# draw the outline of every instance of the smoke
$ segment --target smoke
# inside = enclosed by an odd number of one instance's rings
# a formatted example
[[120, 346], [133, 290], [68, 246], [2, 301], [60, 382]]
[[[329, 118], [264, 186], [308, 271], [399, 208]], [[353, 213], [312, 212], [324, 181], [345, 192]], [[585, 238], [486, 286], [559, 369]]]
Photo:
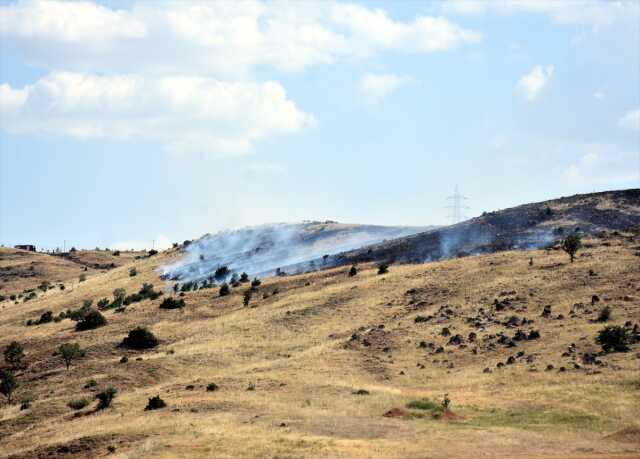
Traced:
[[188, 245], [181, 260], [162, 269], [164, 279], [178, 280], [184, 282], [209, 278], [222, 266], [228, 267], [230, 274], [245, 272], [252, 276], [264, 276], [273, 275], [277, 269], [296, 266], [298, 271], [304, 266], [324, 256], [354, 249], [385, 240], [415, 234], [425, 229], [417, 227], [392, 227], [337, 224], [333, 222], [311, 222], [298, 224], [270, 224], [244, 229], [225, 231], [212, 235], [208, 234]]

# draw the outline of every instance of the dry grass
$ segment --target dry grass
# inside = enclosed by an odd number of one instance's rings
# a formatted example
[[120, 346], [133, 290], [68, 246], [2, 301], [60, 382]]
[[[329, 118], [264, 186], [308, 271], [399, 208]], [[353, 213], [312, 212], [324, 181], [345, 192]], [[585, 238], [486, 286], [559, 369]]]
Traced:
[[[583, 366], [579, 355], [598, 350], [593, 338], [602, 325], [590, 322], [604, 303], [613, 307], [613, 323], [640, 322], [640, 260], [634, 254], [638, 242], [623, 237], [593, 242], [571, 265], [560, 251], [508, 252], [421, 265], [391, 266], [389, 274], [377, 276], [375, 267], [362, 265], [357, 276], [347, 277], [348, 266], [311, 274], [264, 280], [249, 309], [242, 306], [243, 287], [220, 299], [215, 289], [187, 293], [185, 310], [159, 310], [161, 299], [132, 304], [124, 313], [106, 312], [108, 326], [77, 334], [70, 320], [27, 328], [24, 323], [47, 309], [56, 313], [81, 306], [83, 299], [109, 297], [117, 286], [134, 293], [145, 281], [161, 287], [156, 268], [178, 254], [162, 254], [104, 272], [91, 272], [86, 282], [69, 281], [69, 289], [50, 291], [25, 304], [0, 303], [0, 348], [16, 339], [25, 345], [30, 367], [18, 377], [20, 385], [14, 399], [32, 398], [31, 409], [20, 411], [18, 405], [0, 404], [0, 456], [36, 453], [68, 444], [77, 455], [105, 456], [111, 444], [122, 457], [444, 457], [461, 456], [637, 457], [638, 435], [615, 435], [617, 431], [636, 432], [639, 401], [638, 344], [630, 352], [600, 357], [606, 366]], [[501, 331], [516, 332], [494, 323], [478, 330], [466, 321], [481, 308], [492, 310], [493, 299], [513, 297], [513, 309], [495, 313], [501, 321], [512, 315], [533, 319], [542, 337], [510, 349], [500, 345], [491, 350], [481, 337]], [[129, 330], [138, 325], [147, 326], [163, 341], [158, 348], [144, 352], [125, 351], [116, 347]], [[94, 414], [89, 407], [78, 415], [66, 405], [70, 400], [94, 395], [111, 384], [120, 391], [111, 408]], [[428, 399], [438, 403], [448, 392], [454, 412], [463, 419], [452, 422], [435, 419], [424, 410], [405, 408], [412, 400]], [[63, 362], [50, 355], [60, 343], [78, 341], [89, 353], [66, 372]], [[445, 326], [465, 337], [466, 347], [449, 345], [439, 332]], [[416, 315], [435, 315], [443, 305], [449, 305], [455, 315], [415, 324]], [[144, 412], [147, 400], [158, 393], [169, 404], [165, 410]], [[408, 410], [407, 418], [388, 418], [381, 415], [394, 407]], [[552, 305], [553, 316], [564, 314], [563, 321], [539, 317], [546, 304]], [[499, 370], [495, 365], [522, 350], [525, 356]], [[437, 354], [418, 346], [419, 341], [432, 342], [446, 350]], [[591, 313], [569, 314], [574, 303], [584, 303]], [[573, 355], [561, 356], [572, 342], [576, 344], [576, 370]], [[478, 333], [478, 344], [466, 343], [470, 330]], [[589, 305], [592, 293], [603, 299], [597, 308]], [[82, 388], [91, 377], [99, 383], [94, 389]], [[216, 392], [205, 391], [211, 381], [221, 387]], [[135, 264], [139, 274], [129, 278], [128, 268]], [[264, 300], [261, 295], [277, 289], [279, 293]], [[353, 395], [357, 389], [369, 390], [369, 395]], [[371, 346], [363, 346], [362, 338], [370, 337]], [[122, 355], [129, 355], [128, 363], [118, 363]], [[536, 357], [533, 363], [524, 362], [528, 355]], [[362, 337], [350, 342], [353, 332]]]

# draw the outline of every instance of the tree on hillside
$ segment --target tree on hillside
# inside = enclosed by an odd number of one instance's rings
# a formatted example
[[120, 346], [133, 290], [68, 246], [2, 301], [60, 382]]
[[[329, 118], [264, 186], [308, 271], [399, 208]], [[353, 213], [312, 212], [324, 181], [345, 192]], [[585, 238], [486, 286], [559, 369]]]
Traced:
[[114, 301], [114, 303], [117, 307], [122, 306], [123, 302], [126, 297], [126, 290], [123, 288], [118, 288], [113, 291]]
[[59, 346], [58, 353], [66, 364], [66, 369], [68, 370], [72, 361], [82, 357], [85, 355], [84, 349], [83, 351], [78, 343], [66, 343]]
[[22, 368], [24, 364], [24, 351], [22, 346], [18, 342], [13, 341], [5, 348], [4, 353], [4, 358], [6, 363], [13, 369]]
[[574, 263], [575, 255], [580, 248], [582, 247], [581, 238], [577, 233], [573, 233], [566, 237], [562, 242], [561, 247], [570, 257], [571, 262]]
[[8, 403], [11, 403], [11, 398], [12, 394], [18, 386], [17, 381], [13, 373], [9, 370], [4, 370], [0, 371], [0, 391], [7, 399]]

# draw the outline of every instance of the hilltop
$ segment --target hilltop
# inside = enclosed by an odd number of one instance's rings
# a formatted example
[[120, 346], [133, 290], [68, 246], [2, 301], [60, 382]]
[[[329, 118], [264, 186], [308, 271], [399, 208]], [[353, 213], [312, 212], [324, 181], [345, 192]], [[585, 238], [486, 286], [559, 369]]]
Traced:
[[[16, 371], [18, 384], [12, 405], [0, 399], [0, 457], [302, 457], [459, 457], [482, 456], [563, 457], [636, 457], [640, 444], [638, 359], [640, 355], [640, 231], [635, 227], [637, 203], [617, 199], [612, 212], [629, 215], [629, 225], [560, 216], [561, 206], [553, 204], [554, 220], [548, 227], [565, 226], [568, 233], [578, 224], [586, 236], [573, 264], [552, 240], [543, 249], [478, 251], [478, 255], [411, 264], [392, 264], [387, 273], [379, 274], [377, 262], [360, 261], [353, 276], [349, 264], [302, 274], [262, 278], [245, 307], [243, 303], [250, 283], [241, 283], [225, 296], [209, 286], [175, 295], [162, 278], [164, 269], [185, 257], [181, 247], [151, 256], [134, 256], [113, 269], [80, 271], [87, 276], [82, 283], [74, 270], [61, 282], [66, 289], [49, 289], [26, 302], [0, 302], [0, 350], [16, 339], [24, 346], [26, 367]], [[140, 291], [146, 282], [162, 295], [100, 310], [108, 323], [94, 330], [77, 331], [67, 311], [80, 309], [86, 300], [114, 302], [114, 289], [123, 288], [130, 295]], [[606, 325], [622, 326], [630, 338], [627, 352], [605, 352], [595, 339]], [[160, 344], [145, 351], [121, 347], [123, 337], [140, 325], [156, 335]], [[78, 342], [86, 356], [73, 361], [69, 369], [54, 351], [63, 343]], [[95, 396], [112, 385], [118, 392], [110, 407], [96, 412]], [[43, 279], [62, 259], [40, 253]], [[158, 395], [168, 404], [164, 409], [144, 411], [150, 398]], [[174, 296], [185, 301], [183, 308], [160, 309], [165, 299]], [[25, 325], [50, 311], [53, 320], [37, 325]], [[68, 403], [86, 398], [88, 405], [75, 410]], [[497, 226], [498, 213], [478, 219]], [[3, 283], [3, 291], [18, 291], [11, 281]], [[445, 396], [451, 402], [446, 412], [440, 407]], [[606, 306], [611, 312], [606, 321], [599, 321]]]

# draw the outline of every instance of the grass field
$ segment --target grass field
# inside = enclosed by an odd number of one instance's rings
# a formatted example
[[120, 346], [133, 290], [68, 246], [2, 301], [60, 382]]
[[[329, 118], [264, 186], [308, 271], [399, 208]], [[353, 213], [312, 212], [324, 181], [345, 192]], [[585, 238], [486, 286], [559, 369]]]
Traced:
[[[359, 265], [357, 276], [348, 277], [349, 266], [297, 276], [264, 279], [247, 308], [242, 305], [246, 284], [219, 298], [217, 288], [185, 293], [185, 309], [159, 310], [163, 297], [131, 304], [122, 312], [106, 311], [107, 326], [77, 333], [70, 319], [27, 327], [25, 323], [49, 310], [54, 314], [79, 307], [85, 299], [111, 298], [113, 290], [121, 287], [133, 294], [147, 281], [171, 296], [170, 286], [158, 278], [158, 267], [181, 255], [173, 250], [145, 259], [130, 258], [112, 270], [87, 270], [87, 280], [79, 283], [78, 271], [59, 279], [66, 289], [52, 289], [27, 302], [0, 302], [0, 349], [15, 340], [24, 345], [28, 367], [16, 373], [19, 385], [11, 405], [0, 401], [0, 456], [21, 457], [297, 457], [384, 458], [509, 456], [528, 457], [638, 457], [640, 453], [640, 346], [634, 343], [629, 352], [598, 355], [599, 365], [583, 363], [582, 355], [601, 351], [593, 339], [604, 324], [593, 322], [604, 305], [612, 307], [611, 324], [640, 323], [640, 265], [638, 237], [624, 234], [588, 241], [573, 264], [561, 250], [506, 252], [419, 265], [392, 265], [388, 274], [378, 275], [376, 265]], [[162, 343], [148, 351], [130, 351], [117, 346], [130, 330], [139, 325], [148, 327]], [[53, 351], [64, 342], [78, 342], [87, 354], [68, 369]], [[111, 385], [119, 391], [110, 408], [95, 412], [95, 394]], [[540, 339], [516, 341], [514, 348], [500, 343], [500, 333], [512, 338], [517, 329], [540, 331]], [[159, 394], [168, 406], [158, 411], [144, 411], [149, 398]], [[74, 411], [67, 403], [80, 397], [92, 401], [88, 407]], [[60, 259], [40, 254], [44, 274]], [[512, 316], [533, 321], [511, 328], [505, 325]], [[451, 401], [447, 415], [442, 413], [441, 402], [446, 393]], [[21, 288], [5, 281], [2, 294]], [[551, 306], [551, 317], [541, 317], [546, 304]], [[29, 409], [19, 409], [21, 400], [31, 400]], [[449, 345], [451, 337], [460, 334], [461, 342]], [[135, 265], [138, 275], [131, 277], [128, 270]], [[85, 389], [91, 378], [98, 384]], [[601, 300], [592, 306], [592, 294]], [[206, 391], [211, 382], [219, 389]], [[496, 311], [495, 300], [505, 308]]]

